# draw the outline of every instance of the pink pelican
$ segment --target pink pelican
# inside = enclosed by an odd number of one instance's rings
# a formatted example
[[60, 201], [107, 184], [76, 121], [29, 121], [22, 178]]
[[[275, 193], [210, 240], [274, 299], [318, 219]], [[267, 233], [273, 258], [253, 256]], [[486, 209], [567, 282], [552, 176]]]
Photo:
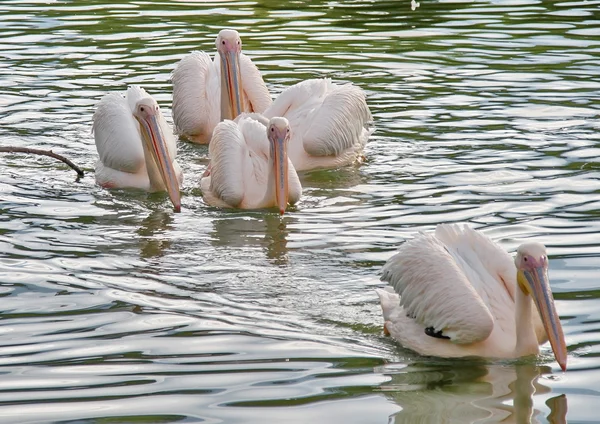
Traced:
[[228, 119], [233, 120], [242, 112], [253, 112], [262, 113], [273, 101], [258, 69], [247, 56], [241, 53], [242, 43], [237, 30], [225, 29], [219, 32], [216, 41], [217, 53], [212, 61], [206, 52], [193, 52], [182, 59], [175, 68], [171, 77], [173, 84], [173, 103], [172, 110], [176, 133], [196, 143], [205, 144], [209, 143], [214, 129], [221, 120]]
[[[476, 356], [502, 358], [514, 358], [539, 353], [539, 345], [549, 340], [556, 359], [562, 369], [566, 371], [567, 351], [562, 328], [555, 307], [548, 280], [548, 261], [545, 247], [539, 243], [525, 243], [518, 248], [514, 261], [500, 246], [478, 231], [457, 225], [438, 225], [434, 234], [420, 234], [401, 246], [397, 254], [388, 260], [383, 269], [382, 280], [386, 281], [394, 288], [377, 289], [385, 319], [384, 330], [404, 346], [424, 355], [447, 357]], [[537, 314], [532, 307], [532, 299], [537, 309]]]
[[289, 121], [292, 133], [289, 150], [289, 156], [297, 171], [304, 171], [319, 168], [334, 168], [352, 163], [361, 157], [363, 149], [372, 131], [369, 127], [372, 118], [363, 89], [349, 83], [342, 85], [335, 84], [328, 78], [306, 80], [289, 87], [281, 93], [271, 105], [262, 113], [267, 119], [277, 116], [285, 117]]
[[98, 105], [93, 117], [93, 130], [96, 146], [99, 156], [95, 172], [97, 183], [106, 188], [136, 188], [152, 192], [157, 191], [167, 191], [176, 211], [180, 211], [180, 194], [179, 187], [183, 178], [181, 170], [175, 159], [176, 151], [176, 140], [157, 103], [143, 88], [134, 85], [127, 90], [125, 97], [117, 93], [111, 93], [104, 96]]
[[209, 146], [210, 164], [201, 181], [201, 187], [204, 199], [208, 204], [219, 207], [228, 207], [246, 209], [277, 207], [282, 215], [285, 212], [287, 205], [296, 203], [301, 196], [302, 188], [296, 172], [287, 154], [290, 132], [289, 123], [285, 118], [277, 117], [267, 121], [242, 114], [235, 122], [228, 120], [219, 123], [214, 130], [212, 141]]

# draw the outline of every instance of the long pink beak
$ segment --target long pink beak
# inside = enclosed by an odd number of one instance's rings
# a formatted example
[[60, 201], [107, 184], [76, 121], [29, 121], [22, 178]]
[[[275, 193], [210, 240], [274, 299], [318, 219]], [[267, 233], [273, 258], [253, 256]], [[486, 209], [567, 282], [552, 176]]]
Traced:
[[289, 195], [288, 180], [288, 166], [287, 143], [287, 135], [283, 134], [275, 134], [271, 142], [273, 147], [273, 162], [275, 177], [275, 190], [277, 205], [282, 216], [284, 214], [288, 204]]
[[170, 157], [165, 139], [159, 125], [156, 115], [149, 115], [143, 119], [136, 116], [142, 130], [143, 138], [147, 145], [148, 149], [151, 153], [157, 166], [168, 194], [174, 206], [175, 212], [180, 212], [181, 206], [179, 184], [172, 160]]
[[221, 120], [227, 119], [232, 120], [241, 114], [243, 105], [242, 102], [242, 84], [239, 57], [240, 53], [233, 47], [219, 54], [221, 59]]
[[537, 308], [556, 359], [563, 371], [565, 371], [567, 366], [567, 349], [563, 331], [558, 314], [557, 314], [550, 286], [546, 268], [542, 266], [538, 266], [529, 271], [524, 269], [523, 273], [531, 288], [532, 292], [532, 297]]

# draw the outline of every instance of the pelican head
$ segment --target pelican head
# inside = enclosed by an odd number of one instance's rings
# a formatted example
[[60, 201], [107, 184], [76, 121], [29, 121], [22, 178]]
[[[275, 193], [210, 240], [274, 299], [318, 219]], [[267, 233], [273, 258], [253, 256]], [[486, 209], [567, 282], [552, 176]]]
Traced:
[[275, 190], [277, 205], [282, 215], [284, 214], [288, 203], [289, 190], [288, 189], [288, 162], [287, 147], [290, 137], [290, 129], [288, 119], [281, 117], [275, 117], [269, 120], [267, 128], [267, 136], [270, 142], [270, 152], [273, 163], [275, 178]]
[[518, 284], [523, 293], [532, 297], [538, 310], [553, 351], [556, 359], [563, 371], [566, 370], [567, 360], [567, 353], [566, 344], [561, 324], [555, 308], [553, 297], [550, 289], [548, 275], [548, 262], [545, 245], [539, 243], [527, 243], [519, 246], [515, 260], [515, 264], [517, 268], [517, 278]]
[[221, 120], [228, 119], [232, 120], [238, 116], [242, 111], [242, 86], [240, 66], [240, 58], [242, 45], [241, 40], [237, 31], [230, 29], [224, 29], [219, 32], [216, 41], [216, 47], [220, 57], [221, 69]]
[[173, 161], [169, 154], [166, 140], [158, 120], [162, 118], [158, 104], [151, 98], [147, 97], [138, 101], [135, 107], [133, 115], [140, 125], [142, 138], [145, 144], [145, 150], [149, 151], [159, 171], [163, 183], [174, 206], [176, 212], [179, 212], [181, 207], [179, 185], [175, 170], [173, 166]]

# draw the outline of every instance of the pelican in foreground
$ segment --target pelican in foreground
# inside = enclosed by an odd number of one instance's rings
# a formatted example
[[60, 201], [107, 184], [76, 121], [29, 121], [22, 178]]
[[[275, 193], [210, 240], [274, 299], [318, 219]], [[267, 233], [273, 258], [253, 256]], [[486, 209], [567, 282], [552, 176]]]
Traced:
[[159, 191], [167, 191], [176, 211], [180, 211], [180, 194], [179, 187], [183, 178], [181, 170], [175, 159], [176, 151], [176, 141], [169, 126], [164, 118], [156, 101], [142, 88], [133, 85], [127, 91], [125, 97], [117, 93], [111, 93], [104, 96], [98, 105], [93, 117], [93, 131], [99, 159], [96, 165], [95, 176], [98, 184], [106, 188], [136, 188], [152, 192]]
[[386, 281], [394, 288], [377, 289], [383, 311], [385, 331], [406, 347], [425, 355], [448, 357], [476, 356], [502, 358], [514, 358], [539, 353], [539, 345], [549, 340], [556, 359], [562, 369], [566, 371], [567, 353], [562, 327], [556, 311], [547, 275], [548, 263], [545, 247], [539, 243], [525, 243], [518, 248], [514, 261], [500, 246], [481, 233], [469, 228], [456, 225], [438, 225], [434, 234], [420, 234], [402, 245], [397, 254], [388, 260], [383, 269], [382, 280]]
[[287, 154], [290, 132], [289, 122], [284, 118], [276, 117], [268, 121], [242, 114], [235, 122], [228, 120], [219, 123], [214, 131], [213, 138], [209, 146], [210, 164], [201, 181], [202, 195], [208, 204], [219, 207], [228, 207], [246, 209], [255, 209], [277, 207], [283, 215], [288, 205], [296, 203], [300, 199], [302, 188], [296, 172]]
[[289, 156], [297, 171], [304, 171], [319, 168], [334, 168], [352, 163], [359, 159], [371, 133], [370, 124], [373, 118], [366, 102], [366, 95], [362, 89], [350, 83], [342, 85], [335, 84], [328, 78], [322, 79], [309, 79], [289, 87], [281, 93], [263, 114], [267, 119], [277, 116], [288, 118], [292, 134], [289, 150]]
[[173, 116], [176, 133], [196, 143], [203, 144], [209, 143], [214, 129], [219, 122], [226, 119], [233, 120], [242, 112], [253, 112], [262, 113], [273, 101], [258, 69], [247, 56], [241, 53], [242, 43], [237, 30], [225, 29], [219, 32], [216, 41], [217, 53], [212, 61], [208, 53], [195, 51], [183, 58], [172, 72], [173, 92]]

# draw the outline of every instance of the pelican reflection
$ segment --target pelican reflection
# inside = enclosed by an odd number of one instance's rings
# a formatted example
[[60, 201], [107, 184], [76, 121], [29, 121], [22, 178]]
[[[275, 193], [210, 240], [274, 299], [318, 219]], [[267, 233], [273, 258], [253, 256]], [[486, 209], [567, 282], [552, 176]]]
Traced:
[[163, 237], [162, 235], [172, 229], [172, 225], [173, 219], [172, 214], [168, 211], [154, 210], [142, 222], [137, 231], [139, 236], [140, 254], [141, 258], [150, 258], [163, 256], [165, 250], [171, 246], [171, 241], [169, 237]]
[[212, 245], [216, 247], [262, 247], [268, 259], [272, 260], [277, 264], [286, 264], [288, 260], [287, 238], [289, 235], [288, 224], [294, 222], [294, 218], [287, 216], [280, 217], [277, 213], [247, 213], [232, 213], [213, 219], [213, 230], [210, 235]]
[[[391, 423], [400, 424], [428, 424], [451, 423], [470, 424], [497, 423], [538, 423], [545, 422], [541, 411], [534, 407], [534, 395], [541, 395], [551, 393], [551, 389], [537, 381], [541, 375], [551, 373], [551, 367], [530, 364], [506, 365], [489, 365], [469, 363], [458, 367], [454, 365], [411, 365], [391, 374], [392, 379], [381, 388], [386, 396], [401, 406], [402, 410], [392, 417]], [[566, 422], [567, 403], [565, 394], [548, 399], [546, 403], [551, 411], [548, 417], [551, 423], [561, 424]]]

